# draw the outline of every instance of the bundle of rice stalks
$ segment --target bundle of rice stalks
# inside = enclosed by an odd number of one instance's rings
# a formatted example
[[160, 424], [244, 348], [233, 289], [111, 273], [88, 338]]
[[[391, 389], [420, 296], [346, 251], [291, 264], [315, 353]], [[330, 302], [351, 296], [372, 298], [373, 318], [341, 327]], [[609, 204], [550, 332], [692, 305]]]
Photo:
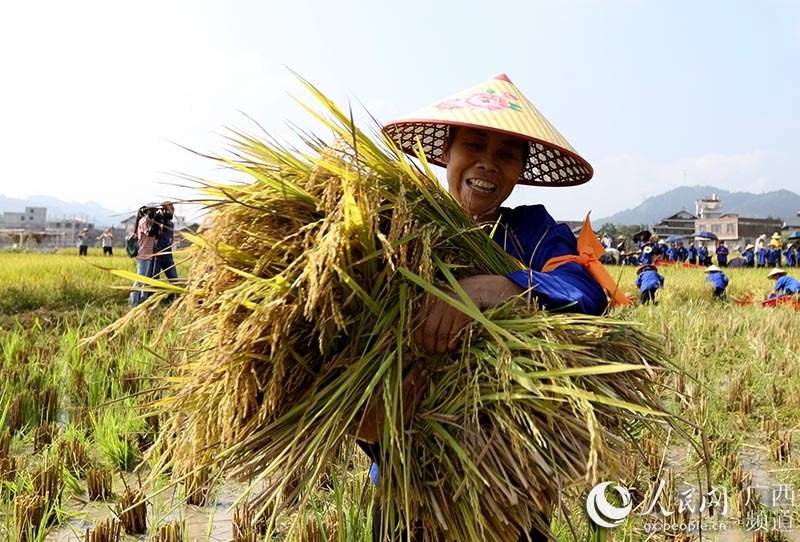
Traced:
[[127, 488], [121, 496], [117, 505], [116, 514], [120, 521], [125, 532], [132, 535], [137, 535], [146, 533], [147, 529], [147, 503], [144, 493], [140, 490], [134, 490]]
[[47, 511], [47, 503], [45, 498], [39, 495], [23, 495], [17, 497], [14, 502], [14, 510], [17, 539], [21, 542], [27, 542], [38, 538], [37, 534], [44, 530], [45, 526], [45, 515]]
[[70, 437], [60, 441], [58, 447], [60, 457], [66, 468], [76, 476], [83, 477], [91, 462], [86, 446], [82, 440], [74, 436]]
[[183, 521], [175, 520], [160, 526], [154, 535], [150, 538], [150, 542], [183, 542], [184, 538], [184, 525]]
[[185, 497], [187, 504], [195, 506], [205, 506], [210, 499], [213, 491], [213, 487], [210, 467], [205, 464], [198, 469], [187, 474], [184, 483], [184, 487]]
[[99, 523], [93, 528], [86, 531], [84, 537], [84, 542], [117, 542], [120, 540], [121, 528], [120, 522], [114, 518], [109, 518], [103, 522]]
[[87, 491], [89, 500], [108, 500], [113, 496], [112, 489], [112, 472], [106, 469], [100, 468], [90, 468], [86, 471]]
[[[197, 468], [210, 452], [229, 474], [264, 479], [266, 488], [256, 502], [271, 513], [270, 529], [274, 529], [277, 517], [292, 501], [302, 510], [325, 468], [362, 422], [362, 413], [372, 395], [384, 408], [378, 497], [388, 532], [411, 528], [431, 540], [515, 540], [550, 506], [558, 490], [610, 467], [615, 462], [606, 449], [620, 445], [630, 421], [658, 417], [662, 412], [652, 386], [655, 373], [663, 364], [660, 342], [633, 324], [613, 319], [538, 311], [532, 299], [518, 299], [482, 312], [460, 288], [458, 279], [478, 274], [504, 275], [522, 267], [492, 240], [486, 228], [476, 226], [439, 184], [425, 163], [416, 167], [389, 141], [372, 139], [354, 127], [349, 117], [309, 86], [327, 108], [328, 116], [319, 115], [339, 139], [334, 148], [307, 134], [304, 152], [238, 133], [233, 138], [234, 156], [217, 159], [252, 178], [250, 184], [206, 184], [210, 222], [203, 236], [191, 236], [193, 267], [185, 288], [164, 284], [164, 291], [185, 293], [171, 312], [189, 319], [182, 331], [191, 345], [162, 405], [169, 417], [160, 437], [169, 441], [169, 465], [175, 473]], [[455, 353], [432, 356], [420, 351], [413, 339], [418, 308], [429, 298], [442, 299], [473, 319]], [[403, 407], [403, 376], [416, 363], [430, 374], [420, 388], [421, 401], [414, 414]], [[302, 481], [287, 493], [288, 480]], [[154, 295], [140, 311], [159, 301]], [[300, 520], [291, 527], [299, 537]]]
[[254, 512], [252, 505], [245, 502], [237, 505], [234, 509], [232, 521], [232, 538], [233, 542], [256, 542], [263, 539], [268, 529], [268, 523], [264, 515], [257, 517]]

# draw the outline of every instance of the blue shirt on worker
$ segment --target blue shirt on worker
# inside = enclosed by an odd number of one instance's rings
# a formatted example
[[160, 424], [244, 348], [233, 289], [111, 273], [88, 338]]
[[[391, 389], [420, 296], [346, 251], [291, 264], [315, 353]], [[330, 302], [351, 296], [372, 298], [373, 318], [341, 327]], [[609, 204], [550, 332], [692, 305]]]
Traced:
[[640, 291], [643, 292], [647, 290], [662, 288], [664, 284], [664, 277], [659, 274], [655, 269], [646, 269], [637, 275], [636, 284]]
[[714, 271], [707, 274], [706, 281], [710, 282], [716, 289], [725, 289], [729, 283], [729, 279], [723, 272], [719, 271]]
[[788, 275], [784, 275], [777, 279], [774, 289], [778, 295], [791, 295], [800, 293], [800, 281]]
[[556, 223], [542, 204], [510, 208], [501, 208], [499, 222], [493, 238], [508, 254], [522, 262], [526, 269], [510, 273], [507, 277], [523, 289], [532, 291], [542, 307], [551, 310], [562, 309], [594, 315], [601, 315], [607, 307], [607, 298], [603, 289], [581, 265], [573, 262], [562, 264], [552, 271], [542, 272], [544, 265], [553, 257], [578, 254], [576, 238], [567, 225]]

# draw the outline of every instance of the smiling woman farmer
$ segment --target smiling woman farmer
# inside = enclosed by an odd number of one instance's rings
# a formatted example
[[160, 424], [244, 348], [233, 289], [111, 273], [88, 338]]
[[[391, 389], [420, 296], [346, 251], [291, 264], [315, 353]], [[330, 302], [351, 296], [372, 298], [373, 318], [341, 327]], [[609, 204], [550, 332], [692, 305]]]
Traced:
[[[598, 315], [606, 311], [608, 293], [613, 303], [624, 304], [628, 302], [596, 259], [603, 251], [586, 220], [579, 243], [568, 226], [556, 223], [542, 205], [523, 206], [512, 209], [501, 207], [517, 184], [554, 187], [580, 185], [592, 179], [592, 168], [513, 84], [506, 75], [502, 75], [427, 107], [405, 118], [388, 123], [383, 129], [406, 153], [415, 154], [419, 142], [428, 162], [446, 167], [448, 191], [477, 224], [497, 225], [492, 238], [508, 253], [523, 263], [526, 268], [506, 275], [479, 275], [460, 280], [461, 287], [481, 309], [497, 305], [509, 298], [527, 292], [536, 299], [542, 308]], [[440, 353], [455, 347], [459, 333], [470, 322], [466, 315], [439, 299], [426, 305], [421, 316], [424, 323], [417, 332], [417, 340], [427, 351]]]
[[[590, 181], [593, 172], [591, 167], [503, 74], [495, 78], [384, 127], [386, 134], [407, 153], [415, 154], [420, 146], [428, 162], [446, 167], [448, 191], [475, 223], [493, 226], [493, 239], [509, 254], [521, 262], [525, 268], [506, 275], [476, 275], [459, 280], [460, 286], [480, 309], [496, 306], [513, 297], [528, 293], [542, 308], [599, 315], [605, 312], [610, 299], [613, 304], [627, 304], [628, 300], [618, 289], [596, 258], [604, 252], [587, 219], [578, 242], [568, 226], [556, 223], [542, 205], [523, 206], [512, 209], [501, 207], [517, 184], [541, 186], [573, 186]], [[440, 299], [431, 298], [420, 310], [415, 340], [428, 353], [442, 353], [459, 348], [461, 331], [472, 321], [466, 314]], [[420, 375], [414, 371], [407, 379], [411, 401], [419, 401]], [[520, 540], [547, 540], [544, 532], [535, 526], [529, 533], [520, 532]], [[384, 529], [380, 524], [380, 511], [375, 511], [374, 540], [381, 540]], [[374, 444], [362, 446], [375, 463], [380, 458], [380, 448]], [[543, 520], [534, 524], [546, 526], [551, 510], [541, 510]], [[377, 482], [378, 464], [373, 464], [372, 474]]]
[[[309, 540], [304, 520], [317, 512], [316, 494], [327, 466], [351, 455], [354, 433], [367, 443], [379, 468], [375, 497], [380, 509], [375, 535], [384, 540], [513, 542], [547, 533], [550, 509], [562, 493], [616, 469], [629, 434], [621, 430], [632, 417], [659, 420], [663, 415], [655, 388], [655, 369], [665, 366], [660, 339], [627, 322], [566, 312], [603, 313], [608, 303], [599, 280], [617, 303], [626, 301], [596, 260], [604, 250], [586, 223], [578, 242], [566, 226], [556, 224], [541, 205], [508, 209], [501, 205], [517, 183], [547, 186], [580, 184], [591, 178], [591, 169], [508, 81], [501, 77], [431, 108], [431, 114], [387, 125], [388, 136], [377, 141], [355, 126], [350, 117], [306, 82], [324, 109], [313, 114], [335, 133], [332, 146], [316, 136], [303, 139], [308, 147], [298, 151], [237, 132], [231, 155], [218, 160], [251, 177], [251, 182], [208, 185], [209, 226], [191, 247], [193, 265], [182, 296], [165, 321], [180, 318], [187, 347], [161, 404], [167, 417], [161, 437], [169, 450], [153, 471], [170, 470], [176, 477], [205, 465], [254, 481], [251, 505], [258, 516], [266, 516], [268, 538], [279, 534], [287, 540]], [[418, 139], [427, 158], [448, 167], [448, 195], [427, 166], [416, 166], [398, 147], [411, 151]], [[329, 537], [361, 538], [366, 522], [348, 513]], [[382, 412], [385, 421], [371, 420], [369, 411]], [[362, 428], [380, 427], [367, 439]]]

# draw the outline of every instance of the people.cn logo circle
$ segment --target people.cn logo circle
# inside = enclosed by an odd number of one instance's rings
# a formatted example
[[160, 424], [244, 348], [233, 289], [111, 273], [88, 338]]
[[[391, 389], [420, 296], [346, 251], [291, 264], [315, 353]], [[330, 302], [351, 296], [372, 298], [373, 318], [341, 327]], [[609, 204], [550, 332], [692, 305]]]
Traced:
[[[598, 526], [608, 528], [615, 528], [622, 524], [630, 513], [632, 509], [632, 500], [628, 489], [623, 486], [609, 482], [603, 482], [593, 487], [589, 493], [586, 500], [586, 511], [591, 520]], [[606, 489], [611, 485], [621, 499], [622, 507], [617, 507], [608, 502], [606, 495]]]

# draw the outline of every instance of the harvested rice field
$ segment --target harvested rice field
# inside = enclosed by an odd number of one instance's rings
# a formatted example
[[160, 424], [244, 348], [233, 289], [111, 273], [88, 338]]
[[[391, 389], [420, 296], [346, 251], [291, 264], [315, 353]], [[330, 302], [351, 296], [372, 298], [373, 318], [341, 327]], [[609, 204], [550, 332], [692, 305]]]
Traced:
[[[153, 316], [136, 322], [123, 334], [81, 347], [81, 340], [90, 337], [127, 311], [125, 293], [112, 289], [120, 280], [73, 256], [34, 254], [0, 254], [0, 298], [5, 300], [0, 337], [3, 396], [1, 539], [6, 540], [117, 540], [86, 534], [120, 520], [119, 540], [257, 540], [258, 526], [246, 524], [246, 482], [200, 476], [196, 483], [170, 485], [166, 477], [141, 487], [146, 503], [137, 522], [120, 510], [146, 479], [159, 454], [146, 455], [159, 429], [159, 418], [147, 412], [170, 368], [170, 351], [150, 347], [164, 308], [153, 308]], [[658, 305], [621, 309], [615, 316], [640, 323], [663, 338], [668, 355], [686, 372], [664, 375], [662, 396], [671, 411], [686, 421], [687, 434], [644, 431], [637, 439], [639, 450], [625, 452], [626, 485], [642, 489], [641, 501], [646, 504], [659, 479], [667, 481], [660, 502], [677, 506], [680, 490], [693, 488], [695, 498], [707, 490], [709, 473], [713, 487], [723, 489], [728, 498], [727, 531], [702, 533], [708, 540], [756, 540], [766, 527], [784, 525], [781, 536], [761, 540], [798, 540], [789, 525], [798, 520], [795, 507], [787, 499], [800, 484], [800, 457], [797, 430], [800, 419], [800, 380], [797, 375], [800, 314], [789, 308], [714, 302], [699, 270], [664, 267], [666, 285]], [[327, 482], [309, 491], [314, 513], [303, 520], [309, 530], [326, 534], [318, 540], [370, 540], [368, 462], [357, 449], [326, 466]], [[761, 297], [770, 286], [760, 270], [730, 270], [730, 298]], [[563, 504], [580, 540], [590, 536], [581, 513], [586, 487], [565, 494]], [[647, 540], [642, 518], [633, 515], [627, 525], [604, 533], [611, 540]], [[560, 540], [574, 539], [566, 519], [555, 517], [553, 527]], [[634, 268], [610, 268], [620, 275], [621, 284], [633, 284]], [[115, 257], [113, 267], [130, 269], [130, 259]], [[171, 336], [168, 344], [181, 348], [180, 336]], [[174, 522], [179, 526], [172, 534], [161, 534]]]
[[[772, 287], [763, 270], [729, 269], [728, 300], [714, 300], [702, 269], [663, 265], [666, 283], [655, 304], [618, 306], [602, 317], [538, 310], [535, 301], [519, 296], [499, 305], [478, 306], [464, 290], [467, 279], [484, 274], [506, 276], [521, 265], [472, 222], [423, 165], [413, 167], [398, 148], [383, 147], [352, 127], [349, 118], [317, 93], [325, 111], [320, 116], [341, 139], [333, 149], [309, 138], [307, 155], [237, 133], [231, 138], [234, 158], [216, 158], [253, 181], [203, 185], [210, 218], [200, 233], [185, 235], [193, 246], [175, 254], [181, 279], [172, 283], [141, 279], [154, 294], [132, 311], [126, 304], [134, 267], [130, 258], [27, 253], [0, 254], [0, 537], [10, 541], [221, 540], [372, 541], [374, 522], [387, 540], [412, 530], [418, 540], [516, 540], [520, 530], [535, 527], [560, 540], [797, 540], [794, 488], [800, 486], [800, 456], [795, 445], [800, 414], [800, 379], [797, 375], [800, 314], [790, 303], [766, 308], [759, 301]], [[422, 352], [416, 311], [449, 305], [468, 318], [453, 344]], [[635, 293], [635, 267], [607, 268], [624, 292]]]

